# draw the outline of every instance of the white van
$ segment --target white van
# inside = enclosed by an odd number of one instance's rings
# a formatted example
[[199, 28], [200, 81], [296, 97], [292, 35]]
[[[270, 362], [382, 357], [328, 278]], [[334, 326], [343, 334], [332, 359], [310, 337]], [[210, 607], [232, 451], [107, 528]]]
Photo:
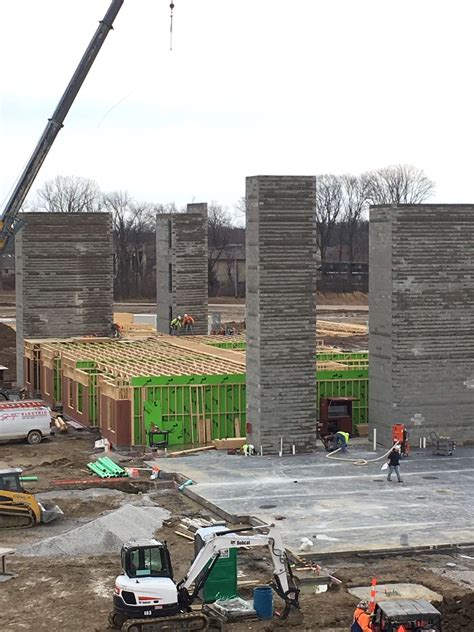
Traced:
[[0, 403], [0, 441], [6, 441], [16, 439], [27, 439], [28, 443], [35, 445], [39, 444], [45, 436], [51, 435], [51, 410], [41, 402], [31, 401], [19, 401], [15, 402]]

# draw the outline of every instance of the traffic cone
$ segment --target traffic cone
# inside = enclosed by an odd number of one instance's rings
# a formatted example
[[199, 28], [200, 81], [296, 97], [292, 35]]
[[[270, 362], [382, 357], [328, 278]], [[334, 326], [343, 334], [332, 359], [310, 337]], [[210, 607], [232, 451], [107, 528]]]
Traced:
[[376, 585], [377, 581], [374, 577], [371, 582], [371, 586], [370, 599], [368, 611], [372, 614], [375, 610], [376, 601], [375, 603], [376, 594]]

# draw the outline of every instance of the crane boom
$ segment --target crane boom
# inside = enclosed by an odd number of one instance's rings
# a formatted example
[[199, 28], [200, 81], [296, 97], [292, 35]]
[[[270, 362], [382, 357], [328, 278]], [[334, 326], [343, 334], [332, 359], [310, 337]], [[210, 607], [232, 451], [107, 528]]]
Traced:
[[58, 133], [63, 126], [64, 121], [83, 83], [101, 48], [109, 32], [113, 27], [113, 23], [125, 0], [113, 0], [90, 42], [53, 114], [49, 120], [37, 145], [33, 152], [10, 197], [0, 218], [0, 252], [4, 249], [10, 237], [20, 229], [22, 224], [18, 216], [21, 207]]

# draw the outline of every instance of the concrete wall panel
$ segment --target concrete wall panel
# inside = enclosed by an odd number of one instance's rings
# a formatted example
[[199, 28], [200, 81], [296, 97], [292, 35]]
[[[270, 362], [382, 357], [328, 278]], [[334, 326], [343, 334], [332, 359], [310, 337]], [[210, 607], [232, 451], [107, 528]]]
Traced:
[[207, 221], [207, 204], [188, 204], [188, 213], [157, 215], [157, 330], [169, 334], [169, 325], [171, 317], [188, 313], [195, 319], [194, 334], [208, 334], [208, 244]]
[[[465, 383], [474, 377], [474, 205], [436, 205], [404, 205], [397, 207], [373, 207], [370, 216], [370, 284], [369, 307], [370, 393], [370, 421], [386, 444], [390, 442], [390, 428], [393, 423], [402, 422], [409, 426], [413, 443], [433, 430], [442, 435], [450, 435], [459, 441], [474, 440], [474, 390], [468, 389]], [[411, 420], [416, 414], [421, 415], [421, 426]]]
[[315, 301], [316, 267], [315, 202], [315, 177], [256, 176], [247, 178], [247, 221], [246, 242], [247, 266], [247, 419], [250, 424], [249, 441], [266, 453], [278, 453], [281, 436], [284, 442], [284, 450], [287, 454], [294, 443], [298, 452], [314, 450], [316, 441], [316, 389], [315, 374], [316, 320]]
[[26, 213], [22, 215], [25, 225], [16, 236], [16, 264], [17, 380], [20, 385], [24, 383], [23, 350], [25, 338], [61, 338], [87, 335], [110, 336], [113, 319], [113, 262], [112, 219], [109, 213]]

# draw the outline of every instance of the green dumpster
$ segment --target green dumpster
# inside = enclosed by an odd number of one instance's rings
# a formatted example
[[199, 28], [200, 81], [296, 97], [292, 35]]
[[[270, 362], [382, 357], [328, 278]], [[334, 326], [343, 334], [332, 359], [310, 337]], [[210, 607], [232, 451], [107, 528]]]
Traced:
[[[200, 597], [204, 603], [208, 603], [213, 602], [219, 599], [231, 599], [238, 596], [237, 587], [237, 548], [230, 548], [222, 551], [200, 593]], [[197, 530], [195, 536], [195, 557], [199, 552], [205, 545], [207, 541], [214, 533], [227, 530], [224, 524], [219, 526], [205, 527]], [[206, 568], [205, 573], [209, 565], [207, 563]]]

